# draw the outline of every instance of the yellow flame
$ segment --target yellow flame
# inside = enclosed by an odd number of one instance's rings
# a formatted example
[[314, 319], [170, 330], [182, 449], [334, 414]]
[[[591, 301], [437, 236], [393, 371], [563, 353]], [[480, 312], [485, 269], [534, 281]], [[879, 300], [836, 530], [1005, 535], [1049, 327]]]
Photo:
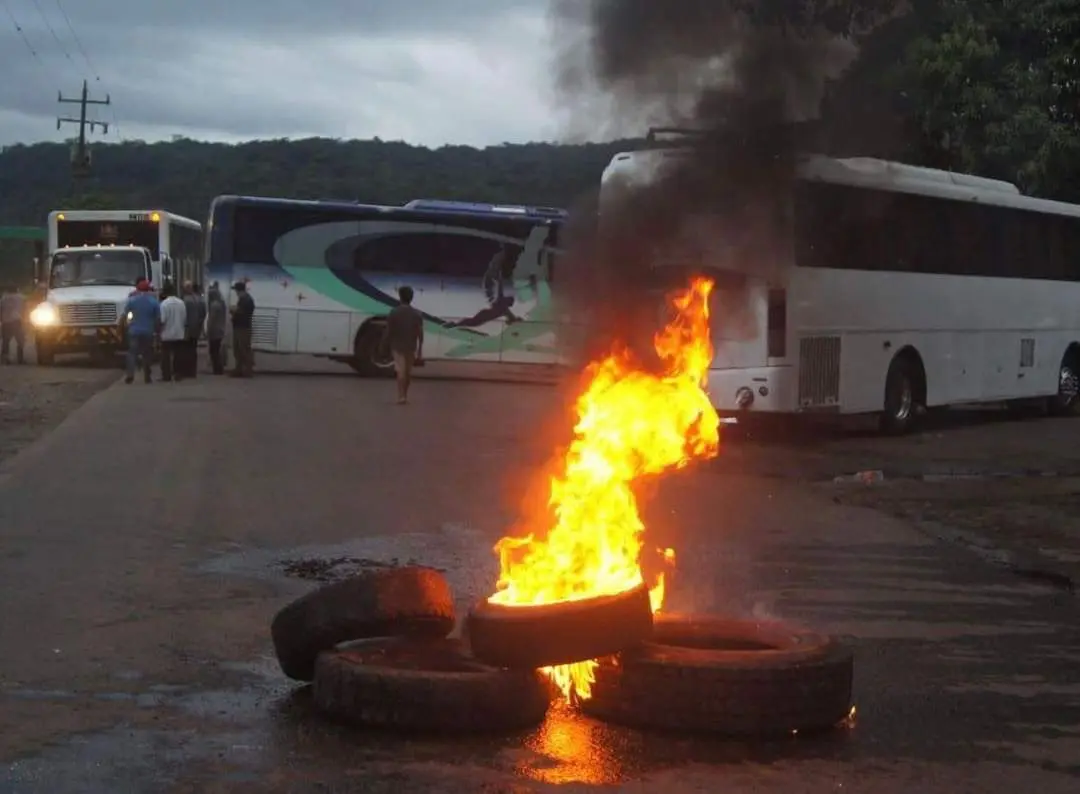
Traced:
[[[624, 592], [642, 584], [641, 558], [644, 529], [633, 488], [639, 478], [686, 466], [692, 459], [712, 457], [719, 451], [719, 419], [704, 387], [713, 355], [709, 321], [709, 298], [714, 285], [710, 279], [698, 278], [671, 298], [674, 318], [654, 336], [654, 347], [664, 367], [658, 375], [646, 370], [625, 350], [616, 351], [586, 368], [586, 386], [577, 400], [575, 435], [550, 482], [549, 508], [554, 521], [544, 536], [504, 537], [494, 548], [500, 559], [500, 577], [491, 603], [521, 606], [585, 599]], [[591, 660], [543, 670], [568, 698], [590, 698], [597, 661]], [[660, 575], [649, 590], [654, 612], [660, 610], [665, 598], [664, 577]], [[666, 548], [659, 553], [667, 564], [674, 565], [675, 550]]]

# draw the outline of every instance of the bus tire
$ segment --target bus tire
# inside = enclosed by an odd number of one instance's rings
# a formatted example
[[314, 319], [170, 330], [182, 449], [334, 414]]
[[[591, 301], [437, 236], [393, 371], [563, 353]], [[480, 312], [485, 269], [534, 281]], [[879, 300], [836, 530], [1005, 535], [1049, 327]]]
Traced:
[[394, 376], [394, 367], [392, 355], [384, 342], [384, 324], [380, 322], [373, 322], [361, 329], [354, 344], [353, 369], [363, 377], [379, 377], [388, 378]]
[[1074, 345], [1069, 348], [1064, 356], [1059, 370], [1058, 393], [1049, 399], [1049, 413], [1054, 416], [1063, 417], [1080, 415], [1080, 348]]
[[886, 377], [883, 410], [880, 417], [880, 428], [882, 433], [888, 435], [904, 435], [914, 428], [920, 407], [919, 400], [921, 373], [912, 356], [900, 355], [893, 359]]

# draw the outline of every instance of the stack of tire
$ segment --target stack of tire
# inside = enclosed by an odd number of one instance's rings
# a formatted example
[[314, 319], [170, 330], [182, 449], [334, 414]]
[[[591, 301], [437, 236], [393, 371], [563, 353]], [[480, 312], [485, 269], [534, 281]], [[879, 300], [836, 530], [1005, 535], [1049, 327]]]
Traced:
[[377, 570], [320, 588], [280, 610], [270, 629], [281, 668], [292, 679], [313, 682], [313, 704], [327, 716], [354, 724], [452, 733], [525, 729], [542, 722], [555, 693], [538, 668], [599, 658], [591, 694], [579, 704], [589, 716], [634, 727], [759, 736], [825, 729], [843, 722], [851, 712], [853, 654], [833, 639], [783, 623], [653, 614], [645, 586], [617, 595], [536, 606], [503, 606], [484, 601], [468, 612], [462, 639], [450, 638], [456, 624], [453, 595], [442, 574], [421, 566]]

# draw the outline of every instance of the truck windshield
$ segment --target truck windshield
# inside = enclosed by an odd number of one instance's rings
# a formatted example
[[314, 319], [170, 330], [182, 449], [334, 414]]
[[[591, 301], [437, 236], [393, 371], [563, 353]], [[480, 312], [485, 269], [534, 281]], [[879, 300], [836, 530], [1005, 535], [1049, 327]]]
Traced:
[[77, 286], [106, 285], [134, 286], [139, 280], [147, 278], [145, 256], [141, 250], [127, 249], [103, 249], [99, 251], [64, 251], [55, 253], [51, 261], [49, 286], [53, 288]]

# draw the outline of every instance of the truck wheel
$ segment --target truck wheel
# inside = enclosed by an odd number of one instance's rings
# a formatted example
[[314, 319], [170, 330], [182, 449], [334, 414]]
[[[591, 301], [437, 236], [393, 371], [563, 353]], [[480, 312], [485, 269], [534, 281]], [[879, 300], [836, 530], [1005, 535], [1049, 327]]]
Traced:
[[379, 377], [388, 378], [394, 376], [394, 366], [392, 354], [388, 347], [384, 343], [384, 325], [380, 323], [373, 323], [359, 333], [354, 348], [354, 356], [352, 367], [359, 374], [364, 377]]
[[39, 366], [52, 366], [54, 361], [54, 355], [47, 343], [41, 342], [35, 339], [35, 347], [36, 361]]

